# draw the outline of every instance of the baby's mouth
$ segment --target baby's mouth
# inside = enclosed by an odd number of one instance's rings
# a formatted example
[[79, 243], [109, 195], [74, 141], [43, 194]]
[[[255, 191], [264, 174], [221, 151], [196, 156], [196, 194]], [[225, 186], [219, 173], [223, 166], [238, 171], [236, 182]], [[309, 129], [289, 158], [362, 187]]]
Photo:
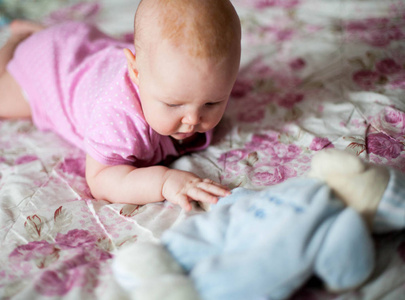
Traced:
[[172, 137], [176, 139], [177, 140], [183, 140], [188, 138], [194, 135], [195, 134], [194, 130], [193, 132], [178, 132], [172, 135]]

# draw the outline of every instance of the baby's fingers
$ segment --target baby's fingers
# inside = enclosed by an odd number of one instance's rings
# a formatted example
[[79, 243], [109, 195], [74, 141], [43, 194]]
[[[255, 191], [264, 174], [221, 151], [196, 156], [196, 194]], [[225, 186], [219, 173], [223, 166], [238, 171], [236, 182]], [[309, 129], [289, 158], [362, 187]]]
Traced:
[[194, 200], [199, 201], [211, 203], [217, 203], [219, 197], [224, 197], [230, 194], [230, 192], [227, 188], [208, 179], [204, 179], [204, 180], [197, 183], [194, 188], [193, 188], [188, 191], [188, 196]]
[[191, 204], [187, 195], [186, 195], [183, 194], [178, 196], [179, 198], [177, 202], [179, 206], [183, 209], [187, 211], [190, 211], [192, 208]]
[[196, 201], [198, 201], [210, 203], [214, 204], [217, 203], [218, 199], [218, 197], [208, 192], [203, 189], [196, 187], [191, 189], [190, 189], [187, 194], [189, 197], [190, 198]]
[[216, 196], [223, 197], [230, 195], [230, 192], [228, 188], [213, 181], [209, 179], [204, 179], [203, 181], [197, 184], [197, 187], [211, 194]]

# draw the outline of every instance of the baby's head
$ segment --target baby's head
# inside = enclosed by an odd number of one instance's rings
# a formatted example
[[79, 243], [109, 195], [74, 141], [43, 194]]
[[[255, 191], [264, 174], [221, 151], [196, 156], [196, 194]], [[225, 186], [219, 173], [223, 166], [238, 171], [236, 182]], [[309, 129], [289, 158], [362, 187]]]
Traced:
[[169, 135], [176, 139], [184, 139], [197, 132], [205, 132], [216, 126], [222, 117], [238, 72], [240, 60], [241, 48], [240, 42], [241, 34], [239, 18], [229, 0], [143, 0], [138, 8], [135, 19], [135, 56], [129, 50], [125, 51], [127, 58], [131, 78], [139, 87], [141, 102], [146, 121], [157, 132], [162, 135]]

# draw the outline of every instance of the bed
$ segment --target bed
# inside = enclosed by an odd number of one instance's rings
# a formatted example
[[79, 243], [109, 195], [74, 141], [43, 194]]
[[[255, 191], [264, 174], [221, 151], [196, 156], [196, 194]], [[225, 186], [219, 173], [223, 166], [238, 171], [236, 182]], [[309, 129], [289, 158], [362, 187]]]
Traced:
[[[173, 163], [171, 167], [191, 171], [234, 188], [239, 186], [259, 190], [308, 173], [312, 156], [320, 150], [331, 147], [352, 152], [369, 162], [390, 166], [405, 172], [405, 2], [398, 0], [233, 0], [243, 27], [241, 67], [226, 114], [216, 130], [213, 144], [206, 150], [182, 157]], [[163, 232], [194, 214], [205, 213], [197, 207], [190, 214], [167, 202], [144, 205], [112, 204], [92, 197], [84, 177], [85, 154], [53, 133], [38, 131], [29, 120], [10, 121], [0, 120], [0, 299], [130, 299], [128, 295], [114, 279], [111, 267], [115, 251], [126, 245], [142, 241], [158, 241]], [[0, 0], [0, 44], [7, 38], [7, 23], [15, 17], [39, 20], [50, 25], [67, 20], [84, 20], [98, 25], [103, 30], [122, 39], [131, 38], [133, 14], [139, 1], [119, 0], [82, 1], [78, 0], [43, 0], [33, 3], [21, 0]], [[332, 293], [325, 290], [317, 278], [310, 279], [291, 299], [321, 300], [332, 299], [405, 299], [405, 230], [373, 236], [377, 253], [375, 273], [363, 286], [341, 293]]]

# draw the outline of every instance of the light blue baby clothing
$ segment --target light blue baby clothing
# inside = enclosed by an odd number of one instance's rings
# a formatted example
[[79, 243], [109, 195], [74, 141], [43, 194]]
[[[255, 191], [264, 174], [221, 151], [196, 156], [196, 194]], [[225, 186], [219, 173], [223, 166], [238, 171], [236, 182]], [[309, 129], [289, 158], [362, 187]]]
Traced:
[[[194, 216], [163, 234], [162, 242], [178, 263], [189, 273], [202, 300], [286, 299], [304, 283], [311, 275], [316, 274], [333, 290], [342, 290], [352, 288], [364, 282], [372, 272], [374, 267], [374, 247], [366, 225], [356, 211], [343, 205], [340, 200], [336, 199], [327, 185], [317, 179], [303, 178], [294, 178], [276, 186], [272, 186], [262, 191], [254, 191], [241, 188], [235, 189], [230, 196], [220, 200], [209, 213]], [[405, 227], [404, 183], [402, 174], [391, 171], [391, 179], [376, 216], [375, 227], [384, 230], [400, 229]], [[391, 211], [396, 207], [396, 216], [391, 219]], [[403, 212], [398, 212], [399, 207]]]
[[382, 233], [405, 228], [405, 174], [397, 171], [393, 169], [389, 169], [390, 175], [390, 179], [387, 187], [379, 204], [377, 211], [373, 220], [373, 232], [378, 233]]

